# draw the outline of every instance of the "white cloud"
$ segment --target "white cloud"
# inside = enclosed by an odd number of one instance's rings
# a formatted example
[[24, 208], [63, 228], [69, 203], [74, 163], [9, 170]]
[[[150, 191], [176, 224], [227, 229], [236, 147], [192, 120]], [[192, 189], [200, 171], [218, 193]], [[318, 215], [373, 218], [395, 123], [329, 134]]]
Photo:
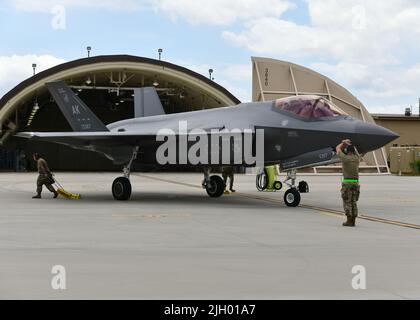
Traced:
[[12, 88], [24, 80], [33, 75], [32, 63], [36, 63], [37, 65], [36, 71], [39, 72], [65, 62], [65, 60], [49, 55], [31, 55], [26, 55], [0, 56], [0, 97], [7, 93]]
[[[299, 63], [303, 61], [308, 66], [332, 78], [355, 94], [366, 104], [395, 106], [399, 101], [416, 100], [420, 93], [417, 85], [420, 81], [420, 66], [416, 64], [413, 52], [420, 50], [420, 2], [416, 0], [390, 0], [386, 1], [374, 0], [307, 0], [298, 6], [291, 1], [279, 0], [138, 0], [9, 0], [18, 10], [35, 11], [50, 11], [52, 6], [58, 5], [117, 10], [138, 10], [146, 6], [173, 19], [182, 19], [193, 25], [209, 25], [223, 28], [222, 37], [227, 43], [244, 48], [254, 53]], [[250, 65], [229, 65], [216, 62], [214, 65], [194, 64], [178, 62], [206, 76], [210, 67], [216, 70], [214, 74], [216, 81], [231, 89], [233, 93], [243, 97], [250, 96], [245, 86], [250, 81], [251, 71]], [[307, 6], [309, 21], [299, 22], [286, 19], [284, 13], [293, 9], [303, 10], [302, 6]]]
[[418, 84], [420, 83], [420, 63], [409, 67], [401, 66], [390, 68], [379, 66], [373, 66], [360, 64], [342, 63], [335, 64], [315, 63], [310, 66], [315, 70], [330, 77], [340, 83], [369, 99], [384, 99], [382, 100], [412, 97], [415, 101], [420, 93]]
[[214, 70], [213, 75], [215, 82], [226, 88], [229, 91], [242, 102], [247, 102], [251, 101], [251, 88], [252, 74], [251, 63], [247, 64], [214, 64], [216, 65], [203, 64], [182, 60], [174, 60], [173, 63], [177, 64], [201, 74], [207, 77], [209, 76], [208, 71], [211, 67]]
[[264, 17], [271, 17], [280, 16], [286, 11], [295, 7], [291, 2], [280, 0], [203, 0], [152, 0], [156, 10], [166, 13], [173, 19], [181, 18], [194, 25], [200, 25], [198, 24], [225, 26], [230, 25], [238, 21], [253, 19]]
[[9, 0], [13, 7], [18, 10], [22, 11], [35, 12], [50, 12], [55, 6], [74, 7], [94, 8], [114, 10], [126, 10], [124, 11], [137, 10], [142, 8], [143, 3], [150, 2], [148, 1], [122, 0]]
[[322, 73], [331, 77], [367, 102], [388, 105], [384, 110], [395, 110], [394, 104], [390, 105], [388, 100], [399, 101], [415, 100], [419, 94], [420, 68], [412, 58], [412, 53], [420, 50], [418, 38], [420, 31], [420, 2], [412, 0], [368, 1], [358, 0], [307, 0], [310, 21], [304, 24], [286, 20], [281, 17], [262, 17], [246, 21], [240, 31], [225, 30], [221, 36], [231, 44], [242, 47], [260, 55], [279, 56], [284, 60], [295, 60], [313, 61], [309, 66]]
[[363, 61], [369, 63], [396, 63], [398, 59], [395, 55], [404, 38], [401, 23], [394, 21], [395, 15], [406, 10], [402, 0], [386, 1], [375, 1], [367, 2], [359, 0], [350, 0], [345, 2], [337, 0], [308, 0], [308, 7], [310, 19], [310, 24], [305, 25], [275, 17], [253, 19], [245, 23], [243, 30], [239, 32], [223, 31], [223, 37], [230, 43], [245, 47], [254, 52], [275, 55], [298, 56], [315, 56], [355, 62]]
[[413, 32], [420, 33], [420, 26], [419, 22], [420, 14], [420, 8], [416, 7], [410, 7], [412, 8], [405, 9], [398, 13], [391, 21], [391, 25], [395, 27], [396, 28], [400, 28], [409, 32]]
[[221, 76], [230, 80], [245, 81], [246, 81], [251, 84], [252, 78], [252, 68], [251, 63], [247, 64], [232, 64], [221, 67], [218, 71], [217, 69], [218, 72]]
[[231, 81], [225, 80], [218, 82], [224, 87], [243, 103], [250, 102], [252, 99], [251, 91], [244, 88], [244, 87], [233, 84]]
[[261, 18], [246, 23], [246, 31], [238, 34], [230, 31], [224, 31], [222, 35], [225, 39], [234, 44], [246, 47], [252, 52], [268, 54], [292, 54], [305, 55], [324, 52], [327, 39], [321, 37], [313, 37], [313, 28], [306, 26], [301, 26], [291, 22], [275, 18]]
[[[419, 81], [418, 67], [407, 62], [405, 58], [409, 50], [420, 49], [420, 43], [417, 38], [420, 31], [420, 3], [414, 0], [367, 1], [363, 0], [306, 0], [310, 20], [304, 24], [284, 19], [283, 14], [294, 7], [290, 2], [265, 0], [257, 1], [207, 1], [203, 0], [187, 1], [155, 0], [154, 5], [158, 10], [166, 12], [174, 19], [181, 18], [192, 24], [212, 24], [226, 27], [221, 36], [229, 43], [245, 48], [258, 55], [275, 56], [294, 62], [299, 59], [313, 61], [309, 66], [322, 73], [331, 77], [357, 95], [368, 100], [380, 99], [385, 100], [419, 94], [416, 85]], [[243, 66], [227, 66], [216, 69], [215, 75], [217, 79], [233, 81], [252, 74]], [[229, 26], [238, 21], [241, 28], [236, 27], [233, 31]]]
[[[370, 113], [398, 114], [403, 114], [405, 110], [406, 107], [409, 107], [409, 105], [378, 105], [374, 106], [370, 106], [368, 109]], [[416, 113], [415, 111], [413, 108], [413, 112]]]

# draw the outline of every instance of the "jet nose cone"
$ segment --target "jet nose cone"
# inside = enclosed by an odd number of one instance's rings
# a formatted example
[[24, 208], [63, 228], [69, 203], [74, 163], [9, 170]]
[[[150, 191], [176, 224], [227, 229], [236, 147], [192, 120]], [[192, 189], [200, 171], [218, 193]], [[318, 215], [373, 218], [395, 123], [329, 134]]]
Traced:
[[356, 134], [358, 135], [358, 139], [360, 146], [361, 152], [372, 151], [380, 148], [391, 142], [399, 137], [399, 135], [392, 131], [383, 127], [371, 123], [359, 122], [356, 127]]

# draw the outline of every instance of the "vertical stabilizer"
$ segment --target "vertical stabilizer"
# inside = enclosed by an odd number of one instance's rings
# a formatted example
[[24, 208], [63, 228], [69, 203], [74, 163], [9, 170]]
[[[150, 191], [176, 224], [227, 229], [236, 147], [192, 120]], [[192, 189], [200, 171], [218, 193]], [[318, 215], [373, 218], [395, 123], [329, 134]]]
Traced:
[[145, 117], [165, 114], [165, 112], [155, 88], [153, 87], [146, 87], [134, 89], [135, 109], [135, 118], [141, 117]]
[[109, 131], [105, 125], [101, 121], [84, 103], [72, 90], [71, 88], [66, 85], [64, 81], [46, 83], [46, 86], [65, 117], [74, 131], [79, 132], [94, 132]]

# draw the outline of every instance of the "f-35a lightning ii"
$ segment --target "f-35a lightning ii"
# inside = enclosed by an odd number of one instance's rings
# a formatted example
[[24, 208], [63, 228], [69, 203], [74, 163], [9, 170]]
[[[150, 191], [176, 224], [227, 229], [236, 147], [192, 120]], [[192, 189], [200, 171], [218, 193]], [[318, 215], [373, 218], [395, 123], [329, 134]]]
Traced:
[[201, 168], [204, 173], [203, 186], [210, 197], [220, 197], [226, 188], [223, 179], [217, 175], [209, 175], [210, 170], [223, 165], [247, 167], [272, 165], [279, 164], [282, 171], [287, 171], [289, 188], [284, 195], [286, 206], [299, 206], [300, 198], [299, 189], [296, 185], [296, 169], [338, 162], [334, 149], [343, 139], [351, 139], [361, 155], [380, 148], [398, 137], [394, 132], [379, 126], [358, 120], [348, 115], [340, 114], [339, 110], [333, 103], [322, 97], [316, 96], [295, 96], [268, 102], [243, 103], [235, 106], [174, 114], [165, 114], [156, 91], [152, 88], [141, 88], [143, 108], [159, 110], [155, 115], [124, 120], [105, 125], [62, 80], [46, 84], [54, 99], [75, 132], [22, 132], [16, 136], [66, 145], [72, 148], [93, 151], [104, 155], [116, 164], [124, 165], [123, 176], [114, 179], [112, 191], [115, 200], [128, 200], [131, 195], [130, 171], [134, 162], [153, 165], [157, 167], [172, 166], [179, 170], [193, 166]]

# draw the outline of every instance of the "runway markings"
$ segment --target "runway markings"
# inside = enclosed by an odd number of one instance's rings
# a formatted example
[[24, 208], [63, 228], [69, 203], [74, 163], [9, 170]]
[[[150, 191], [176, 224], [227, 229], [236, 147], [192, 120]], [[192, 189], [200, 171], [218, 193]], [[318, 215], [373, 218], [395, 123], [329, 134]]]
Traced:
[[[420, 230], [420, 225], [382, 218], [372, 216], [364, 214], [360, 214], [358, 218], [360, 219], [386, 224], [419, 230]], [[324, 208], [308, 205], [300, 205], [299, 207], [315, 211], [322, 214], [342, 219], [345, 215], [344, 212], [332, 209]], [[279, 200], [251, 194], [237, 192], [229, 195], [255, 199], [256, 200], [279, 204], [284, 204], [283, 200]], [[170, 183], [201, 189], [201, 187], [193, 184], [186, 183], [155, 177], [148, 176], [143, 174], [137, 174], [135, 175], [154, 180]]]
[[[399, 221], [382, 218], [370, 216], [365, 214], [360, 214], [358, 218], [375, 222], [393, 225], [420, 230], [420, 225], [407, 223]], [[330, 216], [342, 218], [345, 216], [344, 212], [332, 209], [324, 208], [317, 207], [308, 205], [300, 205], [299, 207], [316, 211], [322, 214]], [[253, 198], [257, 200], [261, 200], [263, 201], [275, 203], [279, 203], [283, 204], [283, 202], [279, 200], [258, 196], [251, 195], [246, 193], [246, 197]], [[240, 196], [245, 194], [238, 194], [236, 194]]]

